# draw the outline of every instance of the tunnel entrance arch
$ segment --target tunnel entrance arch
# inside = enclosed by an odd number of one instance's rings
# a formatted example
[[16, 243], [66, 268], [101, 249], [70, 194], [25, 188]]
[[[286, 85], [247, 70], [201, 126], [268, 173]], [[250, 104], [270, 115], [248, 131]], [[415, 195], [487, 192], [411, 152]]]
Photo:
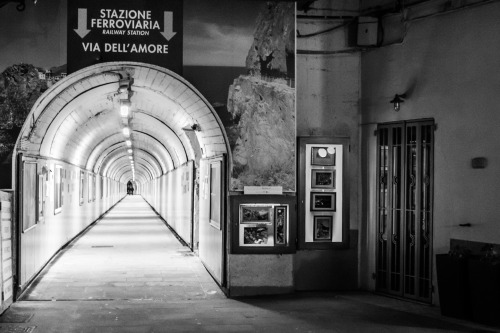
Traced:
[[[73, 73], [52, 86], [37, 100], [20, 132], [13, 154], [13, 186], [16, 191], [17, 227], [17, 286], [22, 290], [59, 249], [127, 194], [127, 184], [130, 180], [135, 186], [134, 194], [141, 194], [192, 249], [198, 248], [201, 260], [219, 284], [225, 285], [224, 258], [226, 252], [224, 203], [227, 199], [227, 171], [230, 157], [228, 140], [220, 119], [208, 101], [184, 78], [164, 68], [144, 63], [130, 62], [100, 63]], [[220, 179], [219, 204], [220, 224], [210, 223], [213, 213], [212, 179]], [[221, 171], [210, 168], [214, 161], [221, 161]], [[220, 172], [219, 178], [211, 176], [211, 172]]]

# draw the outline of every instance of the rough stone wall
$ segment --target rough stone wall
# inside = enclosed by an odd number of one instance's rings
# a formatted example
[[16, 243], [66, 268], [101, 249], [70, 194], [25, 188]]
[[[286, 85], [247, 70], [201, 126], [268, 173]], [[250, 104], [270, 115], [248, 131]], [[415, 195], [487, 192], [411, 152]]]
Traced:
[[284, 190], [294, 190], [295, 185], [295, 90], [286, 85], [275, 82], [266, 82], [251, 76], [240, 76], [229, 89], [228, 108], [236, 122], [228, 131], [234, 142], [232, 149], [233, 155], [233, 170], [232, 189], [242, 189], [243, 185], [276, 186], [283, 186]]
[[295, 146], [296, 138], [295, 99], [296, 93], [291, 79], [294, 75], [294, 45], [295, 17], [294, 4], [269, 2], [257, 20], [253, 45], [249, 51], [246, 64], [249, 74], [238, 77], [229, 88], [228, 99], [228, 111], [232, 117], [234, 123], [226, 128], [231, 146], [233, 159], [233, 164], [231, 190], [243, 190], [243, 186], [282, 186], [284, 191], [295, 191]]
[[293, 77], [294, 71], [295, 35], [295, 4], [282, 2], [278, 3], [268, 2], [265, 8], [260, 14], [257, 21], [253, 44], [249, 51], [246, 61], [246, 66], [252, 75], [281, 76]]
[[23, 64], [19, 64], [7, 68], [0, 76], [0, 160], [4, 160], [6, 155], [12, 151], [20, 129], [24, 123], [25, 119], [31, 108], [37, 99], [47, 87], [46, 82], [39, 79], [38, 75], [38, 71], [33, 65]]

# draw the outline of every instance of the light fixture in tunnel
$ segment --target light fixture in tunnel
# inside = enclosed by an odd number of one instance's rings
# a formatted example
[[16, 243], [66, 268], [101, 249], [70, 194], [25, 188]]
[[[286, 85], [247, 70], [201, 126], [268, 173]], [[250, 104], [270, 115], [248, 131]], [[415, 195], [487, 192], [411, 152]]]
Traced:
[[186, 131], [190, 132], [188, 131], [200, 132], [201, 130], [201, 128], [199, 124], [196, 123], [190, 126], [186, 126], [182, 128], [182, 130]]
[[132, 154], [133, 150], [132, 149], [128, 149], [128, 153]]
[[131, 136], [130, 135], [130, 129], [128, 127], [124, 127], [122, 131], [123, 131], [123, 134], [127, 137]]
[[129, 140], [124, 141], [126, 142], [126, 145], [130, 147], [132, 144], [133, 143]]
[[132, 159], [134, 157], [130, 156], [129, 155], [129, 159]]
[[120, 112], [122, 117], [128, 117], [129, 112], [131, 103], [130, 102], [129, 100], [123, 99], [124, 100], [120, 100]]

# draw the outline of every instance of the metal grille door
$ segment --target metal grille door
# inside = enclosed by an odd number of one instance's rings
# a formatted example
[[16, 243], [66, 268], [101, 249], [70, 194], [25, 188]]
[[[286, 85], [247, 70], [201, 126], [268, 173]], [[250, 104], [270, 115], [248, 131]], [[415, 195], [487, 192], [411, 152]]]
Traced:
[[377, 177], [378, 181], [377, 194], [377, 208], [378, 212], [377, 223], [377, 290], [385, 293], [426, 302], [431, 302], [432, 229], [433, 139], [434, 125], [432, 121], [395, 123], [379, 125], [377, 132], [378, 137], [377, 154]]

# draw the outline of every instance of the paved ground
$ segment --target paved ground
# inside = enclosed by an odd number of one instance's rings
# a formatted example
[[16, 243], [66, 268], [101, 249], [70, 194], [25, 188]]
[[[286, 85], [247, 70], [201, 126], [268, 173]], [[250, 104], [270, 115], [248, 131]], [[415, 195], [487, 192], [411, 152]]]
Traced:
[[20, 302], [16, 302], [0, 318], [0, 332], [139, 332], [368, 332], [496, 332], [493, 328], [440, 316], [438, 308], [393, 299], [362, 292], [352, 293], [298, 293], [293, 295], [236, 299], [227, 299], [210, 277], [199, 260], [183, 247], [142, 199], [135, 196], [126, 198], [85, 234], [63, 251], [46, 269]]

